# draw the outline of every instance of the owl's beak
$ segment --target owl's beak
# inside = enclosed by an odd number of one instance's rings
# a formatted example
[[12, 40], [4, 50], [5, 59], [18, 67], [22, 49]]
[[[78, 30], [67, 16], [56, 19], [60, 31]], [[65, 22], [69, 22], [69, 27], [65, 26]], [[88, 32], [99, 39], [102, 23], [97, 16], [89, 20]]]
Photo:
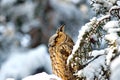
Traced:
[[52, 47], [56, 45], [50, 44], [48, 44], [48, 47]]

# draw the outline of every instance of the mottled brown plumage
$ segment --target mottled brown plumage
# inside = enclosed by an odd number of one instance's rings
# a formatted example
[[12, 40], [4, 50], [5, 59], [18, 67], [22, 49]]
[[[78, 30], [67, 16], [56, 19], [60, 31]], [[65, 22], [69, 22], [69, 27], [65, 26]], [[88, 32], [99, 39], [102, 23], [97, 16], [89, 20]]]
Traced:
[[72, 39], [65, 33], [64, 32], [64, 26], [61, 26], [51, 38], [50, 36], [49, 43], [49, 51], [52, 63], [52, 69], [54, 74], [55, 74], [63, 80], [74, 80], [73, 73], [72, 75], [72, 71], [67, 65], [67, 59], [70, 54], [71, 54], [73, 47], [74, 43]]

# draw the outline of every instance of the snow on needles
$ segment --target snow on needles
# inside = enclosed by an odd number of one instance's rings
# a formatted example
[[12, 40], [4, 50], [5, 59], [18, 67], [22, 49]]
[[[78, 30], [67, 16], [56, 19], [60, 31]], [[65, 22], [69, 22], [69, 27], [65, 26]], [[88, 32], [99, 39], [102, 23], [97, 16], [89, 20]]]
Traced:
[[68, 57], [67, 64], [69, 64], [69, 60], [73, 57], [73, 55], [78, 48], [79, 48], [79, 44], [81, 43], [81, 39], [82, 40], [85, 33], [90, 31], [91, 27], [94, 27], [92, 26], [97, 20], [96, 17], [93, 18], [89, 21], [92, 21], [86, 24], [85, 23], [85, 27], [84, 25], [79, 32], [78, 39], [76, 42], [76, 43], [73, 47], [72, 54]]
[[[103, 76], [103, 74], [107, 74], [103, 72], [106, 71], [109, 73], [109, 67], [111, 63], [112, 58], [115, 57], [116, 54], [119, 54], [117, 53], [119, 50], [119, 43], [120, 39], [118, 33], [119, 31], [120, 33], [120, 26], [119, 28], [120, 23], [119, 25], [120, 22], [116, 20], [111, 20], [113, 21], [105, 22], [105, 25], [101, 27], [103, 27], [103, 31], [104, 30], [106, 31], [104, 35], [103, 36], [108, 45], [108, 46], [103, 49], [99, 50], [93, 50], [89, 53], [87, 54], [91, 54], [89, 55], [94, 57], [94, 58], [90, 60], [89, 59], [88, 65], [87, 65], [83, 68], [82, 69], [77, 71], [74, 75], [76, 75], [81, 78], [85, 78], [87, 80], [94, 80], [96, 76], [98, 78], [96, 79], [102, 80], [106, 79]], [[92, 24], [94, 25], [94, 23], [96, 23], [109, 17], [111, 16], [109, 15], [105, 15], [107, 16], [98, 19], [94, 18], [88, 23], [84, 25], [86, 26], [83, 26], [79, 32], [78, 40], [77, 41], [74, 47], [73, 48], [72, 54], [68, 57], [68, 62], [67, 60], [68, 64], [71, 58], [72, 59], [74, 56], [72, 55], [77, 53], [75, 53], [79, 48], [83, 47], [79, 45], [81, 42], [83, 38], [83, 36], [86, 32], [90, 32], [91, 27], [93, 27]], [[119, 64], [115, 64], [118, 67]], [[112, 72], [114, 69], [115, 68], [112, 68]], [[112, 80], [113, 80], [115, 79], [111, 77]], [[113, 67], [114, 63], [112, 63], [112, 65]], [[112, 75], [114, 73], [113, 71]], [[116, 79], [119, 80], [119, 79], [120, 78]], [[97, 59], [96, 57], [97, 55]], [[119, 69], [118, 71], [120, 71]]]
[[[101, 75], [104, 73], [101, 73], [102, 70], [102, 67], [106, 68], [106, 66], [105, 66], [105, 55], [101, 56], [95, 60], [91, 62], [90, 64], [89, 64], [84, 69], [78, 71], [78, 73], [74, 75], [78, 75], [78, 77], [86, 77], [86, 80], [94, 80], [94, 77], [97, 76], [98, 78], [101, 78]], [[101, 66], [103, 66], [101, 67]], [[98, 76], [99, 76], [99, 77]]]
[[116, 33], [113, 33], [105, 35], [105, 39], [109, 41], [110, 41], [111, 45], [112, 44], [118, 39], [118, 35]]
[[[120, 29], [119, 28], [119, 24], [118, 26], [119, 22], [120, 21], [110, 21], [107, 23], [106, 24], [103, 28], [105, 30], [109, 33], [111, 33], [111, 29], [116, 28]], [[113, 30], [112, 32], [114, 32]]]

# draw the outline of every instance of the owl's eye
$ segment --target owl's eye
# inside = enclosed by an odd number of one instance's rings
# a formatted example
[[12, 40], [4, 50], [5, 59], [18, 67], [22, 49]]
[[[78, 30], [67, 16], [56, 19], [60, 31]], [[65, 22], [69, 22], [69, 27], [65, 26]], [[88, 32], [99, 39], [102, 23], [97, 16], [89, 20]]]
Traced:
[[62, 35], [59, 35], [59, 37], [62, 37]]

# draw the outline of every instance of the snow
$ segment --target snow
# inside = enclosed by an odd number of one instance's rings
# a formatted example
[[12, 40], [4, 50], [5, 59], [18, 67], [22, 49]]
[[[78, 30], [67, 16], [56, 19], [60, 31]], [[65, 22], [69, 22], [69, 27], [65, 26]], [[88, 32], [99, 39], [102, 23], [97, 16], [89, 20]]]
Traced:
[[8, 80], [16, 80], [12, 78], [7, 78], [9, 79], [5, 79]]
[[116, 33], [120, 31], [119, 25], [119, 21], [108, 21], [110, 22], [106, 23], [104, 27], [102, 28], [107, 31], [107, 34], [105, 36], [105, 41], [106, 39], [111, 46], [108, 48], [107, 52], [108, 50], [108, 53], [106, 57], [106, 64], [109, 65], [110, 65], [112, 57], [116, 55], [112, 53], [115, 51], [113, 50], [118, 50], [118, 48], [119, 44], [118, 46], [119, 41], [118, 43], [119, 38], [118, 34]]
[[[60, 17], [64, 19], [65, 16], [68, 20], [73, 19], [79, 20], [82, 18], [79, 18], [83, 16], [80, 16], [80, 11], [77, 10], [76, 6], [70, 3], [64, 2], [66, 1], [58, 0], [51, 0], [51, 4], [56, 11], [57, 12], [63, 17]], [[58, 3], [60, 4], [57, 4]], [[78, 17], [78, 15], [79, 15], [79, 16]]]
[[0, 25], [0, 34], [3, 34], [5, 31], [5, 27], [2, 25]]
[[113, 6], [110, 10], [110, 11], [114, 9], [120, 9], [120, 7], [118, 6]]
[[112, 61], [111, 66], [111, 70], [117, 69], [116, 68], [120, 63], [120, 56], [119, 56], [114, 60]]
[[120, 1], [117, 1], [117, 5], [120, 6]]
[[110, 22], [106, 23], [104, 27], [102, 28], [107, 31], [108, 29], [113, 28], [119, 28], [119, 23], [118, 25], [119, 21], [108, 21]]
[[0, 32], [1, 36], [0, 34], [0, 40], [3, 41], [10, 42], [10, 40], [12, 40], [15, 36], [15, 27], [14, 29], [15, 25], [13, 23], [9, 22], [7, 23], [9, 24], [4, 25], [0, 24]]
[[[83, 2], [80, 0], [70, 0], [72, 1], [64, 0], [50, 0], [50, 6], [54, 9], [49, 11], [43, 16], [44, 10], [38, 10], [37, 14], [40, 16], [36, 16], [36, 7], [40, 7], [41, 9], [41, 6], [38, 6], [39, 0], [35, 0], [35, 1], [31, 0], [27, 0], [23, 3], [18, 5], [14, 4], [18, 0], [1, 0], [0, 3], [1, 10], [0, 21], [0, 40], [1, 44], [3, 40], [6, 44], [7, 40], [10, 44], [11, 43], [15, 41], [13, 40], [16, 36], [17, 28], [15, 27], [22, 27], [19, 29], [26, 33], [29, 31], [31, 26], [42, 26], [46, 28], [42, 23], [49, 24], [55, 24], [49, 26], [55, 26], [62, 21], [66, 23], [64, 24], [70, 25], [69, 27], [71, 31], [71, 27], [76, 27], [71, 22], [75, 21], [74, 24], [85, 22], [81, 19], [83, 19], [82, 13], [81, 11], [87, 10], [87, 7], [83, 5], [81, 10], [76, 6], [74, 6], [78, 3]], [[93, 28], [94, 23], [101, 21], [101, 22], [107, 19], [112, 20], [108, 22], [102, 22], [106, 25], [102, 26], [105, 31], [106, 31], [105, 35], [102, 36], [104, 42], [99, 43], [102, 44], [103, 48], [98, 50], [92, 50], [92, 51], [88, 53], [92, 58], [87, 60], [87, 62], [91, 61], [87, 66], [75, 73], [78, 77], [85, 77], [89, 80], [94, 80], [95, 77], [98, 77], [99, 80], [104, 80], [102, 79], [101, 78], [103, 73], [101, 66], [106, 70], [107, 70], [107, 66], [109, 66], [111, 71], [110, 80], [119, 80], [120, 78], [120, 73], [119, 75], [120, 69], [120, 56], [117, 56], [112, 62], [111, 60], [114, 56], [120, 53], [120, 38], [118, 34], [120, 31], [119, 19], [114, 19], [115, 16], [111, 16], [115, 14], [110, 14], [110, 10], [120, 9], [120, 1], [118, 0], [92, 0], [92, 1], [96, 2], [92, 4], [93, 9], [97, 12], [96, 16], [101, 18], [96, 18], [91, 19], [89, 23], [85, 24], [79, 31], [78, 39], [75, 44], [73, 48], [72, 54], [68, 57], [67, 63], [69, 63], [70, 59], [71, 59], [75, 56], [73, 56], [79, 48], [83, 47], [78, 45], [83, 41], [84, 41], [84, 37], [83, 37], [86, 32], [90, 32], [90, 29]], [[9, 53], [11, 56], [5, 61], [1, 67], [0, 74], [0, 80], [15, 80], [23, 78], [22, 80], [61, 80], [61, 79], [54, 75], [49, 75], [45, 72], [36, 74], [35, 75], [31, 75], [37, 68], [44, 67], [50, 74], [51, 72], [51, 68], [49, 54], [48, 54], [46, 46], [42, 45], [41, 45], [37, 47], [37, 48], [29, 50], [23, 51], [10, 51]], [[21, 43], [22, 47], [27, 47], [29, 44], [30, 38], [27, 34], [19, 38]], [[16, 22], [14, 22], [22, 16], [22, 18], [25, 14], [25, 21], [24, 19], [22, 24], [21, 22], [21, 26], [16, 26]], [[50, 21], [53, 22], [51, 23], [44, 22], [43, 17], [45, 17], [45, 20], [49, 22], [49, 20], [46, 20], [50, 15], [50, 20], [53, 18], [55, 20]], [[92, 37], [97, 41], [96, 35], [89, 36]], [[46, 3], [43, 2], [42, 7], [46, 7]], [[7, 23], [7, 19], [6, 17], [10, 18], [10, 19]], [[105, 41], [107, 44], [107, 48], [103, 46], [105, 46]], [[80, 24], [78, 24], [77, 27], [80, 27]], [[100, 56], [98, 58], [94, 58], [98, 56]], [[78, 57], [74, 59], [78, 60]], [[95, 15], [88, 13], [91, 15]], [[52, 18], [51, 15], [54, 16]], [[115, 51], [116, 49], [116, 53], [114, 53]], [[72, 32], [75, 33], [76, 35], [76, 32]]]
[[78, 39], [73, 47], [72, 54], [68, 57], [67, 62], [68, 65], [71, 58], [72, 58], [74, 53], [75, 53], [75, 50], [76, 52], [79, 47], [80, 42], [81, 44], [81, 40], [83, 40], [83, 37], [85, 33], [90, 31], [90, 29], [94, 26], [92, 26], [97, 20], [95, 16], [94, 18], [93, 18], [90, 20], [91, 22], [85, 24], [85, 26], [82, 26], [81, 30], [79, 30], [79, 32]]
[[109, 41], [110, 41], [111, 45], [112, 44], [118, 39], [118, 35], [116, 33], [113, 33], [105, 35], [105, 39]]
[[90, 55], [95, 57], [99, 55], [105, 55], [106, 51], [106, 49], [102, 49], [104, 50], [94, 50], [89, 53], [90, 54], [92, 54]]
[[66, 1], [70, 1], [74, 3], [75, 4], [79, 3], [81, 0], [68, 0]]
[[61, 80], [61, 79], [54, 75], [49, 75], [44, 72], [42, 73], [40, 73], [35, 75], [29, 76], [21, 80]]
[[9, 6], [12, 5], [17, 1], [15, 0], [1, 0], [1, 4], [0, 5], [3, 6], [7, 6], [5, 5]]
[[5, 16], [0, 15], [0, 22], [4, 22], [6, 20]]
[[102, 72], [102, 67], [101, 67], [102, 65], [104, 69], [107, 70], [106, 68], [108, 67], [104, 64], [106, 64], [106, 49], [102, 50], [94, 50], [88, 54], [92, 54], [90, 55], [94, 57], [94, 58], [98, 56], [100, 56], [91, 62], [84, 68], [78, 71], [75, 75], [77, 75], [79, 77], [86, 77], [86, 80], [94, 80], [94, 78], [95, 76], [99, 78], [101, 78], [102, 73], [101, 70]]
[[113, 4], [118, 0], [107, 0]]
[[5, 37], [9, 37], [9, 39], [13, 38], [15, 34], [15, 28], [13, 27], [15, 27], [14, 23], [10, 22], [7, 22], [9, 23], [5, 26], [6, 28], [3, 34], [4, 34]]
[[120, 31], [120, 28], [112, 28], [108, 30], [108, 33], [112, 33], [113, 31], [113, 33], [118, 32]]
[[29, 51], [23, 52], [13, 52], [9, 59], [1, 66], [0, 75], [0, 80], [5, 80], [7, 78], [12, 78], [17, 79], [25, 77], [33, 73], [34, 73], [35, 70], [41, 67], [43, 67], [51, 73], [51, 68], [50, 59], [48, 54], [47, 49], [45, 45], [40, 45], [42, 46], [39, 46], [35, 49]]
[[30, 44], [30, 40], [31, 40], [30, 36], [26, 34], [21, 40], [21, 45], [24, 47], [28, 47]]
[[111, 65], [110, 69], [111, 67], [111, 75], [110, 80], [119, 80], [120, 78], [120, 73], [119, 75], [120, 69], [120, 56], [119, 56], [114, 60], [112, 61]]
[[113, 50], [112, 49], [108, 49], [108, 54], [107, 52], [108, 55], [106, 57], [106, 64], [109, 65], [110, 65], [111, 60], [113, 56]]
[[93, 1], [92, 4], [92, 8], [96, 13], [96, 15], [100, 17], [100, 16], [104, 15], [108, 15], [109, 13], [110, 8], [116, 5], [117, 1], [118, 0], [91, 0]]
[[[78, 71], [78, 73], [74, 74], [78, 76], [78, 77], [86, 77], [86, 80], [94, 80], [95, 75], [96, 76], [99, 77], [101, 73], [102, 76], [101, 70], [102, 72], [102, 67], [101, 67], [102, 65], [105, 69], [106, 68], [105, 63], [105, 55], [103, 55], [93, 61], [89, 64], [83, 69]], [[82, 75], [83, 76], [81, 76], [81, 75]]]
[[109, 13], [108, 15], [103, 16], [97, 19], [99, 21], [104, 20], [102, 19], [110, 18], [110, 17]]
[[107, 31], [107, 34], [105, 35], [105, 39], [111, 43], [109, 44], [112, 44], [116, 42], [119, 38], [118, 34], [116, 33], [120, 31], [119, 25], [119, 21], [108, 21], [110, 22], [106, 23], [104, 27], [102, 28]]
[[[88, 65], [83, 68], [74, 74], [75, 75], [76, 75], [81, 78], [82, 77], [86, 78], [86, 80], [94, 80], [96, 76], [99, 80], [104, 79], [103, 76], [104, 73], [103, 68], [105, 71], [109, 70], [108, 67], [110, 66], [112, 58], [118, 53], [114, 51], [119, 51], [119, 36], [117, 32], [120, 32], [119, 23], [119, 21], [112, 19], [112, 21], [108, 21], [107, 23], [107, 20], [112, 16], [108, 14], [104, 16], [99, 18], [98, 19], [94, 18], [91, 20], [90, 20], [91, 22], [85, 24], [85, 26], [82, 26], [81, 30], [79, 32], [78, 39], [76, 43], [73, 48], [72, 54], [68, 57], [68, 59], [67, 63], [69, 64], [69, 61], [74, 58], [76, 58], [72, 55], [76, 54], [77, 56], [76, 51], [78, 50], [83, 47], [79, 45], [84, 38], [83, 39], [83, 35], [87, 32], [90, 32], [91, 27], [95, 27], [93, 25], [98, 23], [100, 22], [105, 24], [104, 26], [100, 26], [108, 33], [106, 33], [103, 35], [104, 43], [101, 44], [104, 45], [105, 45], [105, 41], [109, 41], [106, 43], [108, 44], [106, 48], [105, 46], [104, 49], [97, 50], [93, 50], [90, 52], [89, 53], [90, 56], [92, 56], [92, 59], [88, 59]], [[97, 40], [94, 34], [93, 33], [92, 37], [95, 37], [96, 41]], [[112, 7], [112, 9], [117, 8], [119, 7]], [[114, 78], [112, 78], [112, 80], [116, 79]], [[111, 2], [114, 3], [114, 1]], [[119, 72], [120, 70], [120, 69], [118, 70]], [[112, 75], [114, 73], [113, 71]]]
[[[23, 80], [62, 80], [62, 79], [53, 74], [50, 75], [44, 72], [43, 72], [41, 73], [40, 73], [33, 75], [28, 76], [22, 79]], [[5, 80], [17, 80], [13, 78], [12, 78], [8, 78]]]
[[[39, 27], [37, 26], [41, 25], [38, 19], [33, 19], [35, 20], [30, 20], [30, 21], [23, 24], [22, 28], [21, 28], [23, 32], [27, 32], [26, 33], [30, 31], [30, 29], [34, 27]], [[31, 17], [32, 17], [32, 16], [31, 15]]]
[[[109, 21], [108, 23], [105, 24], [103, 28], [104, 30], [106, 30], [108, 34], [109, 33], [110, 35], [106, 35], [106, 39], [110, 37], [107, 37], [107, 36], [110, 36], [111, 38], [116, 39], [115, 37], [119, 37], [117, 35], [116, 32], [119, 32], [120, 31], [120, 28], [119, 28], [119, 21]], [[112, 37], [111, 36], [112, 36]]]

